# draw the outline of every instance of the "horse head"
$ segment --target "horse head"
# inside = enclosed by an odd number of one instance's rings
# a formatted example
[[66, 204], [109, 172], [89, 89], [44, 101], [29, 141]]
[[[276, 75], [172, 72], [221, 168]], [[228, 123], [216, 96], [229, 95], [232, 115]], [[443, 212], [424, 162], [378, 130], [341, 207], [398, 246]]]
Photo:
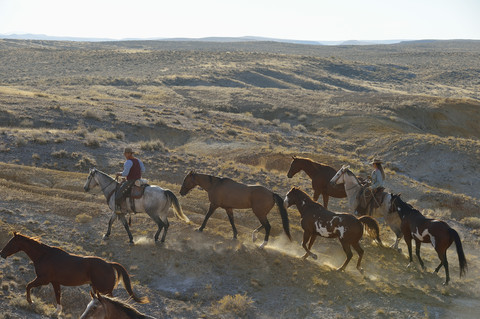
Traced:
[[287, 208], [291, 206], [295, 205], [298, 203], [308, 195], [301, 190], [300, 188], [296, 187], [292, 187], [291, 189], [286, 195], [284, 202], [284, 206]]
[[9, 256], [16, 253], [21, 250], [21, 246], [19, 242], [19, 241], [24, 237], [16, 232], [15, 233], [14, 231], [13, 236], [5, 246], [0, 252], [0, 256], [5, 259]]
[[[88, 176], [85, 184], [84, 187], [85, 192], [88, 192], [89, 190], [97, 185], [97, 182], [95, 181], [94, 176], [97, 171], [95, 167], [89, 170], [89, 174]], [[93, 185], [91, 185], [92, 180], [94, 180], [95, 182], [95, 184]]]
[[350, 166], [348, 165], [343, 165], [337, 172], [334, 176], [330, 181], [330, 183], [332, 186], [336, 184], [341, 184], [345, 182], [344, 179], [344, 173], [348, 171]]
[[180, 195], [183, 196], [184, 196], [189, 193], [188, 192], [196, 186], [198, 185], [195, 180], [195, 176], [196, 174], [192, 169], [185, 177], [180, 190]]
[[299, 159], [295, 156], [292, 156], [292, 161], [288, 172], [287, 173], [287, 177], [290, 178], [291, 178], [297, 173], [301, 170], [300, 163], [298, 160]]

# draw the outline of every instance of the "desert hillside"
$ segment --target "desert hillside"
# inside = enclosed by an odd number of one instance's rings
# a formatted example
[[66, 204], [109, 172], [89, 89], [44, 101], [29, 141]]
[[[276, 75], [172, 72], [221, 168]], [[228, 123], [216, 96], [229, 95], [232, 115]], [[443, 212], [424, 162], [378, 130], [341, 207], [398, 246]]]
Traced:
[[[0, 247], [5, 245], [15, 230], [76, 254], [93, 255], [124, 264], [132, 276], [135, 291], [150, 298], [150, 304], [136, 305], [139, 310], [157, 318], [448, 318], [476, 318], [480, 300], [479, 238], [480, 234], [480, 125], [480, 41], [437, 41], [365, 46], [312, 46], [267, 42], [221, 43], [144, 41], [92, 43], [0, 39]], [[426, 216], [445, 220], [460, 233], [469, 267], [466, 277], [459, 278], [458, 258], [454, 245], [448, 250], [451, 279], [450, 286], [442, 286], [446, 273], [432, 274], [439, 261], [432, 245], [424, 244], [421, 251], [427, 268], [424, 272], [414, 256], [414, 266], [409, 268], [406, 246], [402, 239], [400, 252], [362, 239], [364, 276], [355, 269], [356, 253], [345, 272], [336, 272], [345, 256], [337, 239], [318, 238], [312, 249], [320, 258], [302, 260], [300, 215], [294, 207], [288, 209], [293, 242], [283, 234], [281, 220], [276, 208], [268, 215], [272, 228], [271, 240], [264, 250], [251, 240], [251, 232], [260, 224], [250, 210], [234, 210], [239, 239], [233, 241], [231, 226], [223, 210], [216, 211], [202, 233], [196, 232], [209, 206], [206, 191], [197, 188], [183, 198], [178, 194], [184, 177], [190, 170], [233, 179], [243, 183], [264, 185], [282, 197], [295, 185], [312, 194], [311, 179], [302, 171], [289, 180], [286, 175], [294, 154], [339, 168], [346, 163], [360, 177], [370, 173], [369, 159], [377, 155], [385, 160], [387, 191], [399, 194]], [[111, 216], [99, 187], [85, 194], [83, 187], [90, 168], [94, 167], [111, 175], [123, 166], [123, 147], [132, 146], [148, 168], [144, 178], [174, 192], [192, 223], [188, 224], [170, 215], [170, 226], [165, 244], [153, 242], [156, 225], [145, 213], [133, 216], [131, 228], [136, 244], [130, 246], [123, 226], [116, 220], [109, 240], [101, 240]], [[52, 285], [33, 289], [34, 306], [25, 302], [25, 285], [35, 277], [33, 265], [23, 252], [0, 261], [0, 309], [0, 318], [50, 318], [55, 310]], [[65, 318], [78, 318], [90, 299], [88, 286], [62, 287]], [[330, 198], [329, 209], [346, 213], [347, 200]], [[382, 241], [393, 244], [394, 235], [380, 219]], [[128, 298], [121, 284], [113, 293], [124, 299]]]

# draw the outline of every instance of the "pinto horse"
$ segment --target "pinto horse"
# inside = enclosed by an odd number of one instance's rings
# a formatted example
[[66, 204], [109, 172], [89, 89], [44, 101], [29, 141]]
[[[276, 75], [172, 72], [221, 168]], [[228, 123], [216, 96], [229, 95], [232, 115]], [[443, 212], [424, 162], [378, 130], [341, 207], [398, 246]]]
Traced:
[[381, 240], [379, 237], [379, 226], [375, 219], [368, 216], [363, 216], [358, 218], [351, 214], [345, 213], [335, 213], [328, 210], [308, 196], [306, 193], [299, 189], [294, 187], [287, 194], [284, 202], [287, 208], [295, 204], [301, 215], [301, 225], [304, 231], [303, 240], [302, 245], [306, 252], [302, 258], [305, 259], [309, 256], [317, 260], [317, 256], [311, 252], [311, 248], [315, 240], [317, 235], [328, 238], [338, 238], [347, 257], [342, 266], [338, 270], [343, 271], [347, 266], [353, 255], [351, 247], [355, 249], [359, 256], [356, 268], [362, 273], [361, 262], [364, 252], [359, 242], [363, 235], [365, 229], [369, 235], [382, 246]]
[[[158, 186], [152, 185], [145, 188], [144, 195], [139, 199], [134, 200], [136, 211], [147, 213], [158, 226], [158, 229], [154, 236], [154, 238], [157, 243], [160, 232], [164, 230], [161, 240], [164, 243], [166, 236], [169, 226], [168, 217], [169, 208], [172, 206], [177, 217], [188, 223], [190, 222], [189, 218], [184, 214], [176, 196], [170, 190], [162, 188]], [[133, 237], [130, 231], [124, 212], [119, 213], [115, 212], [115, 198], [114, 194], [119, 185], [117, 181], [102, 171], [92, 168], [89, 172], [84, 188], [86, 192], [98, 185], [101, 189], [106, 199], [108, 205], [112, 212], [108, 225], [107, 231], [103, 238], [108, 239], [110, 235], [112, 225], [116, 218], [120, 219], [124, 226], [129, 237], [129, 242], [133, 244]], [[129, 201], [127, 201], [127, 210], [133, 211]]]
[[7, 257], [20, 251], [24, 251], [32, 261], [34, 266], [37, 277], [26, 286], [26, 298], [29, 303], [32, 303], [30, 292], [32, 288], [44, 285], [51, 283], [55, 293], [57, 308], [57, 313], [61, 313], [62, 307], [60, 302], [61, 296], [61, 292], [60, 285], [69, 286], [77, 286], [90, 283], [93, 291], [111, 295], [119, 280], [122, 280], [125, 288], [129, 294], [136, 302], [143, 303], [148, 303], [148, 297], [138, 298], [132, 290], [130, 278], [127, 271], [121, 264], [113, 262], [108, 262], [98, 257], [90, 256], [86, 257], [70, 254], [59, 248], [46, 245], [30, 237], [14, 232], [14, 235], [2, 250], [0, 256], [6, 259]]
[[294, 175], [303, 170], [312, 180], [312, 187], [314, 191], [313, 199], [317, 202], [321, 193], [323, 199], [324, 207], [328, 209], [329, 196], [337, 198], [343, 198], [348, 197], [343, 186], [344, 185], [333, 185], [329, 183], [336, 173], [335, 169], [327, 165], [315, 162], [308, 158], [305, 158], [293, 156], [293, 160], [286, 176], [291, 179]]
[[[356, 209], [359, 205], [361, 200], [360, 195], [363, 188], [361, 181], [356, 177], [354, 173], [350, 171], [349, 166], [343, 165], [342, 167], [331, 180], [330, 183], [335, 184], [344, 184], [345, 189], [349, 205], [350, 212], [355, 213]], [[395, 233], [396, 237], [395, 243], [390, 246], [393, 248], [398, 250], [398, 245], [402, 236], [401, 226], [401, 221], [398, 215], [390, 212], [389, 210], [392, 194], [386, 193], [383, 201], [380, 207], [373, 209], [373, 217], [384, 217], [385, 222], [391, 229]]]
[[274, 193], [263, 186], [255, 185], [247, 185], [236, 182], [229, 178], [222, 178], [204, 174], [199, 174], [192, 171], [185, 176], [179, 195], [185, 196], [194, 187], [198, 186], [207, 191], [210, 202], [210, 206], [202, 224], [198, 231], [203, 231], [208, 220], [215, 210], [220, 207], [225, 209], [233, 231], [233, 237], [237, 239], [237, 232], [234, 221], [233, 209], [245, 209], [250, 208], [260, 221], [261, 225], [253, 231], [252, 236], [253, 241], [255, 242], [257, 232], [265, 227], [265, 236], [264, 241], [259, 248], [263, 248], [268, 242], [271, 226], [267, 218], [267, 215], [276, 203], [280, 213], [285, 234], [291, 239], [289, 227], [289, 223], [287, 211], [283, 205], [283, 200], [279, 195]]
[[102, 295], [98, 293], [94, 294], [90, 292], [92, 299], [87, 306], [85, 310], [79, 319], [155, 319], [155, 318], [141, 313], [133, 307], [127, 303], [121, 301], [115, 298], [110, 298]]
[[450, 282], [449, 269], [446, 252], [453, 242], [455, 242], [460, 268], [460, 277], [466, 274], [467, 267], [467, 263], [460, 238], [457, 232], [449, 226], [446, 222], [434, 219], [427, 218], [409, 204], [404, 202], [399, 195], [393, 195], [390, 208], [392, 212], [396, 211], [402, 220], [401, 227], [405, 241], [408, 247], [410, 266], [413, 262], [412, 253], [412, 247], [411, 240], [414, 239], [416, 246], [416, 254], [423, 270], [425, 268], [424, 263], [420, 256], [420, 249], [421, 243], [431, 243], [438, 255], [440, 263], [434, 272], [437, 273], [443, 265], [445, 269], [446, 277], [445, 286]]

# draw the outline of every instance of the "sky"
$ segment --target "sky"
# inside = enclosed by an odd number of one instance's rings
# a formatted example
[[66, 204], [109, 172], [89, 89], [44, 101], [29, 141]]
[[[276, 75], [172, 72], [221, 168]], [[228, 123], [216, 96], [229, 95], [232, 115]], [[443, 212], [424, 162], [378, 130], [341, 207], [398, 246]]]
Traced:
[[254, 36], [281, 39], [321, 41], [370, 40], [464, 39], [480, 39], [480, 0], [278, 0], [79, 0], [0, 0], [0, 34], [43, 34], [49, 36], [122, 39], [129, 38], [186, 38]]

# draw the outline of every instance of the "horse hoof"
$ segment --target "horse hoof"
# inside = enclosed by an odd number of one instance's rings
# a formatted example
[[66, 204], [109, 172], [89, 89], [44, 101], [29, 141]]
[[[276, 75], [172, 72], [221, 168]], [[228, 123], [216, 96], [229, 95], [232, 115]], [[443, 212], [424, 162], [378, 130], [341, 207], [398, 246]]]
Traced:
[[104, 240], [110, 239], [109, 238], [109, 236], [107, 235], [105, 235], [101, 238]]
[[195, 230], [198, 232], [202, 232], [204, 230], [200, 228], [199, 228]]
[[129, 244], [133, 245], [131, 244], [134, 244], [134, 242], [135, 241], [131, 240], [130, 239]]
[[311, 254], [311, 256], [314, 260], [318, 260], [316, 259], [318, 258], [316, 254]]
[[363, 275], [364, 275], [364, 271], [363, 268], [358, 268], [358, 271]]

